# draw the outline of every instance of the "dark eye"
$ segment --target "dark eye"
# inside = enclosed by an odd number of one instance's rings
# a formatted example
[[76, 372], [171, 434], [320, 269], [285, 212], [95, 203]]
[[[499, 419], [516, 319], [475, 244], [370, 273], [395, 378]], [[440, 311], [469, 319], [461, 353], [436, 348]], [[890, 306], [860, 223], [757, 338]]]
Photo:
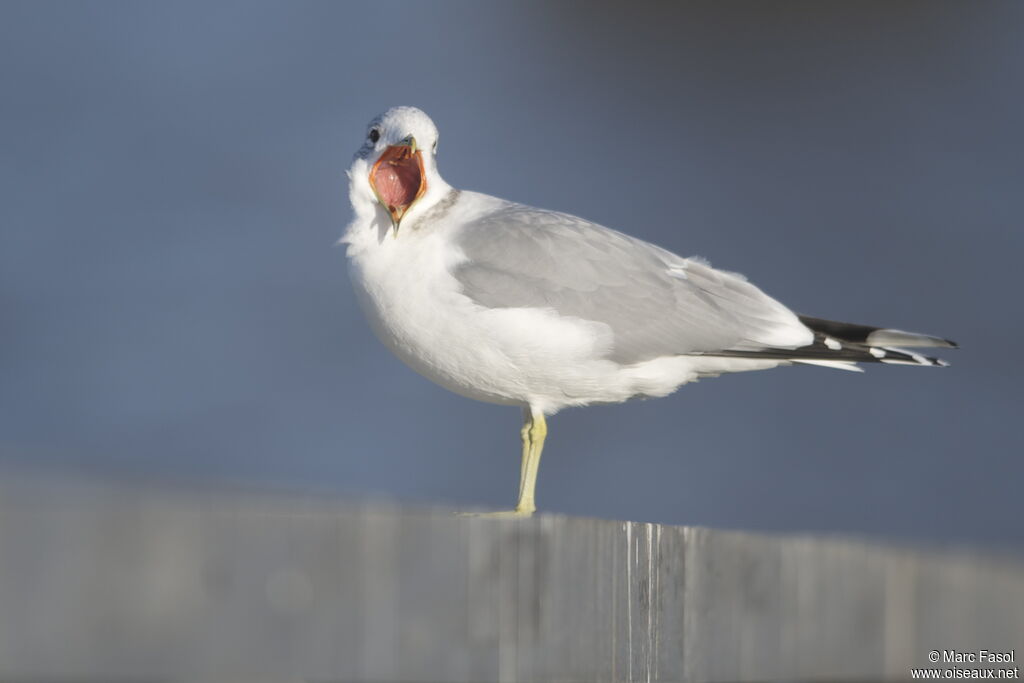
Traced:
[[371, 143], [376, 143], [380, 137], [380, 133], [378, 129], [374, 128], [369, 131], [368, 137]]

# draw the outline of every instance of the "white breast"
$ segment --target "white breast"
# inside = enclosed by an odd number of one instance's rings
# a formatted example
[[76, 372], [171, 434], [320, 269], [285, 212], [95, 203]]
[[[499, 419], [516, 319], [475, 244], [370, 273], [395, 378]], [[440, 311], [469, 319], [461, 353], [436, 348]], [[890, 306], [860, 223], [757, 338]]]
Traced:
[[426, 235], [411, 230], [397, 238], [389, 232], [380, 243], [357, 249], [350, 246], [350, 275], [361, 304], [376, 334], [387, 347], [419, 373], [455, 392], [480, 400], [502, 403], [517, 402], [501, 384], [491, 367], [500, 367], [501, 359], [490, 345], [480, 343], [480, 331], [471, 310], [473, 303], [459, 293], [456, 281], [450, 275], [448, 263], [452, 257], [437, 234]]

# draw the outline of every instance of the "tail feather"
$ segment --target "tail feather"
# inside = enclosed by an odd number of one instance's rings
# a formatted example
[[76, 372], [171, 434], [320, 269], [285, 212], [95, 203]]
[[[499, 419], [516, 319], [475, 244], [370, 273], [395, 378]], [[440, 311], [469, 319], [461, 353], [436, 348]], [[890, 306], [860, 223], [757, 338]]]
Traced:
[[854, 362], [850, 361], [809, 360], [811, 359], [794, 359], [790, 362], [806, 365], [809, 365], [853, 372], [863, 373], [865, 371]]

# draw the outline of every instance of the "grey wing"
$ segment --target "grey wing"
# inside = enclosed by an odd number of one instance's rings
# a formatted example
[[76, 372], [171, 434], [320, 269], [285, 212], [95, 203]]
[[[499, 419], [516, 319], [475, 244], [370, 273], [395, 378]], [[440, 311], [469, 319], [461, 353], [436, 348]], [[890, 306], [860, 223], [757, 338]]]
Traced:
[[607, 324], [613, 333], [614, 345], [609, 358], [627, 365], [663, 356], [794, 347], [809, 343], [813, 335], [793, 313], [740, 276], [714, 269], [699, 260], [685, 259], [653, 245], [575, 217], [510, 203], [466, 225], [456, 239], [467, 259], [456, 267], [454, 274], [469, 297], [484, 307], [544, 307], [559, 314]]

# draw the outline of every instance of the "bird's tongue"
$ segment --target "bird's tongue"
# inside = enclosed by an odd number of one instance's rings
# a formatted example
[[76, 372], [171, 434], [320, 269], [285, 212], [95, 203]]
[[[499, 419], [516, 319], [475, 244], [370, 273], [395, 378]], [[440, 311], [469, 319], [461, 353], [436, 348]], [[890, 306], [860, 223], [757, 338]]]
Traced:
[[397, 211], [400, 215], [416, 198], [420, 190], [422, 177], [419, 161], [409, 148], [404, 146], [395, 146], [388, 148], [375, 166], [371, 176], [371, 181], [380, 199], [394, 215]]

